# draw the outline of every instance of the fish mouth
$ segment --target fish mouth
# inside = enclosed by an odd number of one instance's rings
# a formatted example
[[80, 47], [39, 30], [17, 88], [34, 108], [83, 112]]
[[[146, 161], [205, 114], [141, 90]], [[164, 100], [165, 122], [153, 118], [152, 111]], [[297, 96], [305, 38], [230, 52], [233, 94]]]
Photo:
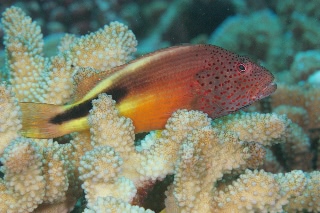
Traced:
[[259, 90], [258, 91], [255, 95], [251, 97], [250, 102], [251, 103], [255, 102], [256, 101], [260, 100], [266, 97], [267, 97], [276, 91], [277, 87], [277, 84], [275, 82], [271, 81], [270, 82], [264, 85], [265, 86], [260, 86], [263, 88]]
[[277, 88], [277, 84], [276, 83], [272, 81], [273, 82], [270, 82], [260, 91], [258, 96], [257, 97], [258, 101], [259, 100], [268, 96], [275, 92]]

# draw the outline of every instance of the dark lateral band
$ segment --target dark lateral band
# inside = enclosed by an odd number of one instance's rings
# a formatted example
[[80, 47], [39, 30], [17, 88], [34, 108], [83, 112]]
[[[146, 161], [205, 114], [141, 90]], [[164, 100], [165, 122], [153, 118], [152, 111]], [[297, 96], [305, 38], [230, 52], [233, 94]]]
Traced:
[[[92, 109], [92, 100], [97, 98], [97, 96], [80, 104], [62, 113], [57, 115], [54, 117], [50, 119], [50, 123], [55, 124], [62, 124], [62, 123], [83, 117], [87, 116], [89, 113], [90, 109]], [[128, 93], [128, 92], [127, 88], [123, 87], [115, 87], [106, 91], [107, 94], [112, 96], [112, 99], [116, 101], [118, 104]]]

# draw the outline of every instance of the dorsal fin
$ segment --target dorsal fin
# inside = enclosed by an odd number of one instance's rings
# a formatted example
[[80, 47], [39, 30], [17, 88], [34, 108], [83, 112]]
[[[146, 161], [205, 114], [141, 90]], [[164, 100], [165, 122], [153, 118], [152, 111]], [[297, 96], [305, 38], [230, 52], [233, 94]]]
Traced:
[[118, 70], [117, 67], [109, 70], [105, 71], [98, 70], [90, 67], [79, 67], [75, 74], [73, 75], [74, 85], [75, 90], [74, 93], [73, 101], [77, 101], [81, 99], [89, 91], [102, 80], [104, 79], [111, 74]]
[[75, 90], [74, 93], [73, 101], [77, 101], [81, 99], [85, 94], [99, 82], [101, 78], [99, 74], [100, 73], [102, 73], [102, 71], [89, 67], [80, 67], [76, 72], [73, 77], [74, 83], [73, 82]]

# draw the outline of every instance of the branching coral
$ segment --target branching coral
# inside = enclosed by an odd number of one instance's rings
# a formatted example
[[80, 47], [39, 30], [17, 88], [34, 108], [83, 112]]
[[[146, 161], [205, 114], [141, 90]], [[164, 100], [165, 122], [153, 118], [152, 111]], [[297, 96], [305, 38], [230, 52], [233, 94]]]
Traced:
[[[68, 194], [77, 195], [68, 191], [76, 192], [77, 187], [71, 184], [72, 177], [79, 178], [83, 181], [82, 186], [85, 190], [89, 209], [104, 208], [110, 205], [120, 205], [133, 210], [138, 207], [129, 207], [139, 188], [148, 187], [150, 181], [161, 179], [167, 174], [175, 173], [175, 180], [167, 195], [167, 211], [172, 213], [172, 209], [179, 209], [179, 211], [213, 211], [215, 204], [222, 210], [235, 208], [223, 202], [241, 202], [244, 209], [260, 209], [267, 208], [274, 211], [281, 209], [288, 203], [293, 195], [290, 191], [282, 194], [281, 190], [287, 190], [286, 186], [277, 181], [277, 176], [261, 172], [251, 173], [247, 170], [243, 176], [233, 178], [236, 182], [231, 185], [227, 184], [218, 188], [212, 188], [223, 176], [236, 171], [241, 173], [246, 168], [255, 168], [263, 162], [264, 156], [264, 149], [258, 141], [265, 145], [270, 145], [276, 142], [285, 142], [293, 133], [290, 128], [291, 122], [284, 117], [273, 114], [261, 116], [255, 113], [243, 114], [239, 116], [229, 116], [216, 121], [212, 126], [205, 114], [198, 112], [179, 111], [170, 118], [165, 130], [161, 132], [151, 133], [142, 144], [150, 144], [136, 149], [119, 146], [111, 147], [114, 141], [125, 144], [134, 143], [133, 137], [125, 137], [131, 133], [133, 127], [131, 121], [126, 125], [122, 125], [127, 118], [119, 117], [114, 105], [114, 101], [105, 95], [101, 95], [91, 112], [90, 118], [94, 120], [100, 119], [101, 126], [92, 124], [91, 132], [93, 136], [91, 140], [92, 147], [79, 141], [89, 142], [86, 134], [79, 134], [69, 145], [60, 145], [50, 142], [35, 142], [23, 139], [21, 143], [39, 149], [37, 158], [43, 158], [36, 170], [40, 177], [37, 189], [43, 191], [44, 195], [38, 199], [45, 203], [54, 203], [66, 201], [72, 203], [70, 199], [66, 199]], [[263, 184], [276, 184], [273, 194], [278, 196], [269, 198], [277, 200], [276, 204], [272, 201], [257, 202], [265, 196], [270, 195], [270, 191], [256, 193], [256, 207], [248, 197], [252, 190], [242, 192], [238, 201], [227, 194], [238, 188], [237, 182], [244, 184], [249, 181], [259, 181]], [[290, 179], [291, 174], [285, 174], [287, 179], [293, 182], [291, 186], [298, 188], [295, 196], [305, 193], [303, 199], [308, 199], [305, 184], [305, 174], [297, 171], [299, 184]], [[5, 170], [5, 181], [11, 183], [12, 179], [9, 160], [4, 160]], [[251, 130], [246, 125], [232, 126], [232, 122], [251, 125], [255, 124], [260, 136], [249, 134]], [[15, 145], [20, 143], [13, 142], [6, 149], [8, 153], [16, 153]], [[309, 180], [310, 184], [317, 184], [318, 173], [313, 173], [314, 178]], [[81, 148], [88, 151], [79, 159], [75, 152], [80, 151]], [[30, 168], [32, 173], [35, 169], [30, 165], [22, 165], [26, 170]], [[96, 133], [101, 133], [102, 127], [105, 134], [95, 138]], [[107, 106], [109, 110], [108, 114], [101, 113]], [[63, 183], [70, 182], [68, 190]], [[245, 202], [241, 197], [245, 197], [250, 202]], [[79, 172], [76, 171], [76, 165], [79, 165]], [[57, 182], [61, 184], [55, 184], [58, 178], [63, 178]], [[307, 208], [301, 204], [298, 208]], [[160, 158], [162, 153], [167, 158]], [[19, 154], [14, 156], [20, 157], [25, 155]], [[102, 202], [99, 197], [105, 197]], [[242, 136], [247, 142], [241, 140]], [[259, 189], [252, 187], [253, 191]], [[108, 128], [104, 128], [107, 123]]]
[[50, 58], [43, 57], [43, 44], [42, 35], [39, 26], [23, 13], [21, 9], [15, 7], [11, 7], [4, 12], [2, 21], [5, 33], [5, 40], [7, 59], [6, 69], [11, 73], [8, 80], [12, 84], [14, 93], [19, 101], [27, 101], [58, 104], [64, 103], [69, 100], [73, 90], [72, 76], [77, 70], [79, 66], [91, 67], [96, 69], [105, 70], [124, 63], [130, 59], [130, 54], [135, 51], [135, 47], [137, 43], [133, 34], [127, 27], [118, 22], [114, 22], [98, 31], [79, 38], [63, 39], [60, 50], [57, 56]]
[[31, 212], [42, 202], [45, 192], [45, 183], [43, 175], [41, 171], [43, 165], [39, 148], [31, 140], [25, 139], [13, 141], [9, 145], [3, 155], [2, 162], [4, 166], [2, 170], [5, 174], [2, 184], [1, 201], [1, 212]]
[[2, 154], [4, 149], [9, 143], [14, 138], [18, 137], [18, 133], [17, 133], [21, 128], [21, 122], [19, 118], [20, 116], [19, 107], [16, 99], [13, 97], [12, 88], [5, 84], [0, 84], [0, 154]]
[[[273, 160], [269, 147], [278, 143], [285, 151], [292, 147], [285, 157], [298, 156], [300, 150], [307, 152], [310, 147], [310, 140], [299, 125], [303, 116], [314, 118], [317, 113], [313, 111], [319, 99], [306, 97], [302, 100], [288, 97], [288, 104], [305, 109], [289, 115], [293, 122], [284, 116], [275, 114], [245, 113], [232, 114], [212, 121], [206, 114], [196, 111], [179, 110], [171, 115], [164, 129], [150, 132], [141, 140], [139, 145], [135, 145], [134, 127], [131, 120], [121, 116], [115, 107], [115, 103], [109, 95], [101, 94], [92, 103], [93, 107], [89, 115], [90, 131], [77, 133], [64, 140], [70, 143], [60, 144], [51, 139], [46, 140], [22, 138], [19, 134], [21, 123], [18, 101], [35, 101], [53, 103], [63, 103], [69, 101], [73, 84], [85, 79], [86, 70], [94, 70], [100, 72], [123, 63], [128, 60], [136, 44], [133, 34], [121, 23], [113, 23], [98, 32], [79, 38], [68, 36], [61, 42], [59, 55], [48, 59], [42, 55], [42, 38], [38, 28], [19, 8], [12, 7], [5, 12], [3, 20], [6, 33], [7, 70], [10, 74], [7, 84], [2, 84], [0, 88], [0, 130], [4, 178], [0, 181], [0, 209], [4, 212], [70, 212], [84, 189], [87, 205], [84, 212], [154, 212], [139, 206], [150, 188], [156, 181], [161, 181], [168, 175], [174, 175], [174, 180], [167, 192], [166, 206], [161, 206], [167, 212], [255, 212], [274, 212], [302, 210], [320, 211], [319, 179], [320, 175], [317, 171], [312, 172], [292, 171], [285, 173], [270, 174], [260, 169], [261, 165], [275, 163], [264, 159], [267, 154]], [[272, 107], [279, 106], [284, 96], [273, 97]], [[317, 120], [308, 121], [308, 128], [318, 127]], [[35, 34], [19, 32], [27, 28], [34, 29]], [[285, 90], [280, 87], [279, 94]], [[23, 23], [17, 27], [17, 21]]]
[[[173, 188], [169, 189], [166, 204], [168, 209], [167, 212], [228, 212], [236, 210], [239, 212], [253, 212], [257, 211], [274, 212], [281, 212], [290, 199], [299, 195], [309, 197], [307, 192], [306, 183], [308, 174], [304, 174], [300, 171], [297, 171], [285, 174], [283, 179], [280, 173], [279, 176], [259, 171], [252, 172], [248, 170], [238, 178], [234, 176], [232, 184], [226, 184], [215, 189], [215, 185], [222, 175], [226, 174], [235, 169], [246, 167], [255, 168], [262, 163], [264, 156], [263, 148], [258, 144], [263, 144], [268, 146], [275, 142], [284, 141], [291, 137], [290, 135], [294, 134], [290, 128], [290, 122], [283, 117], [279, 117], [275, 115], [264, 115], [262, 120], [260, 114], [245, 114], [240, 116], [229, 116], [214, 122], [219, 125], [212, 125], [220, 130], [218, 131], [208, 128], [192, 132], [185, 145], [181, 147], [179, 154], [180, 158], [176, 165], [175, 180], [173, 184]], [[224, 130], [228, 130], [235, 133], [235, 136], [230, 135], [226, 136]], [[256, 124], [254, 132], [248, 125]], [[241, 141], [241, 137], [248, 141], [256, 141], [250, 143]], [[310, 207], [314, 210], [318, 209], [317, 204]], [[309, 208], [302, 204], [299, 208]], [[315, 185], [318, 180], [314, 180]], [[261, 134], [253, 134], [257, 132]], [[229, 156], [233, 156], [230, 160]], [[320, 174], [315, 173], [316, 176]]]
[[308, 124], [303, 126], [307, 127], [310, 130], [320, 128], [320, 116], [319, 112], [320, 97], [320, 93], [318, 88], [305, 86], [306, 87], [299, 86], [295, 86], [279, 85], [277, 91], [272, 97], [272, 104], [273, 108], [285, 105], [289, 107], [299, 107], [300, 111], [294, 110], [285, 110], [287, 111], [291, 111], [291, 119], [297, 121], [302, 127], [304, 122]]
[[[240, 176], [238, 180], [234, 182], [223, 190], [214, 198], [217, 203], [215, 212], [229, 212], [236, 209], [240, 212], [281, 212], [285, 211], [290, 212], [286, 206], [289, 203], [293, 203], [297, 204], [296, 209], [308, 209], [312, 211], [318, 211], [319, 209], [318, 205], [316, 204], [309, 207], [302, 202], [298, 204], [300, 198], [310, 199], [310, 195], [308, 193], [307, 184], [311, 182], [316, 183], [309, 174], [305, 174], [301, 171], [293, 171], [284, 175], [282, 174], [273, 174], [255, 170], [255, 171], [246, 170], [246, 172]], [[310, 173], [311, 176], [319, 176], [319, 172]]]
[[63, 213], [72, 209], [81, 192], [78, 182], [75, 178], [74, 173], [76, 168], [73, 166], [72, 151], [72, 145], [59, 145], [51, 140], [34, 140], [18, 137], [11, 142], [9, 146], [5, 149], [4, 153], [1, 159], [3, 166], [2, 170], [4, 173], [3, 186], [0, 197], [3, 202], [0, 207], [2, 212], [32, 212], [40, 205], [36, 212], [46, 212], [50, 209], [63, 209]]

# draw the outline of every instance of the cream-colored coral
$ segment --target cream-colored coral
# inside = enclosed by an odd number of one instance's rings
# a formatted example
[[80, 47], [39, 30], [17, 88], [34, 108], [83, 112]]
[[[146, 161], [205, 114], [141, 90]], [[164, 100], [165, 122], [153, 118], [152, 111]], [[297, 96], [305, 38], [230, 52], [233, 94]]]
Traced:
[[130, 54], [136, 51], [136, 47], [137, 43], [133, 34], [125, 25], [118, 22], [113, 22], [108, 26], [106, 26], [98, 31], [82, 37], [79, 39], [74, 40], [69, 49], [72, 60], [75, 66], [90, 67], [101, 70], [107, 70], [116, 66], [118, 66], [131, 59]]
[[320, 201], [319, 203], [320, 196], [320, 192], [319, 194], [320, 188], [320, 173], [319, 171], [316, 171], [305, 174], [307, 179], [306, 184], [306, 186], [302, 193], [293, 197], [289, 199], [289, 202], [285, 209], [288, 212], [292, 212], [296, 211], [303, 212], [301, 211], [306, 210], [309, 212], [320, 212]]
[[7, 64], [6, 68], [11, 75], [10, 80], [17, 98], [20, 101], [38, 102], [56, 104], [63, 104], [70, 100], [72, 94], [74, 89], [72, 77], [79, 67], [90, 67], [104, 71], [111, 68], [124, 63], [131, 59], [130, 56], [136, 49], [137, 43], [133, 34], [126, 26], [118, 22], [114, 22], [100, 30], [79, 38], [69, 37], [62, 40], [62, 44], [65, 48], [59, 48], [60, 51], [57, 56], [50, 58], [43, 57], [43, 42], [40, 27], [27, 16], [20, 8], [14, 7], [9, 7], [3, 14], [2, 22], [4, 27], [7, 58]]
[[111, 196], [122, 200], [127, 202], [131, 202], [137, 191], [132, 181], [126, 178], [119, 176], [119, 174], [121, 171], [122, 160], [118, 153], [112, 148], [108, 146], [104, 146], [100, 147], [98, 147], [86, 153], [81, 159], [80, 164], [79, 171], [81, 175], [79, 178], [84, 182], [82, 186], [85, 191], [87, 200], [90, 205], [96, 201], [98, 197], [102, 197]]
[[207, 115], [198, 111], [179, 110], [172, 114], [172, 116], [168, 120], [164, 130], [155, 134], [151, 133], [154, 136], [146, 137], [142, 143], [148, 143], [150, 147], [149, 149], [142, 149], [142, 167], [139, 171], [141, 175], [140, 180], [142, 180], [146, 177], [152, 177], [153, 180], [157, 179], [157, 177], [164, 178], [166, 174], [164, 171], [166, 171], [169, 173], [173, 173], [174, 169], [174, 165], [177, 159], [177, 155], [179, 148], [182, 143], [187, 137], [192, 130], [210, 125], [211, 119], [207, 117]]
[[[122, 156], [124, 161], [128, 158], [127, 153], [131, 153], [135, 151], [134, 144], [134, 127], [131, 120], [127, 118], [120, 116], [118, 111], [115, 108], [115, 101], [109, 96], [105, 94], [100, 94], [98, 99], [92, 101], [93, 108], [90, 111], [89, 121], [92, 146], [102, 146], [107, 145], [112, 147]], [[112, 130], [110, 131], [104, 131], [106, 130]]]
[[73, 46], [74, 41], [77, 39], [76, 35], [70, 34], [66, 34], [61, 38], [60, 43], [58, 47], [59, 52], [61, 52], [68, 51], [70, 48], [72, 44]]
[[[274, 114], [244, 113], [239, 113], [235, 115], [229, 115], [217, 120], [213, 121], [213, 126], [226, 131], [235, 131], [241, 140], [247, 141], [258, 142], [266, 146], [270, 146], [276, 143], [282, 142], [280, 146], [282, 149], [285, 157], [288, 161], [288, 166], [293, 169], [303, 168], [306, 170], [310, 170], [311, 164], [303, 162], [303, 159], [311, 159], [312, 157], [309, 150], [311, 145], [309, 138], [305, 131], [298, 125], [285, 117], [285, 115], [281, 116]], [[295, 117], [295, 120], [299, 120]]]
[[[81, 161], [80, 169], [81, 177], [85, 182], [83, 186], [91, 203], [95, 202], [92, 197], [109, 192], [109, 195], [117, 193], [117, 187], [111, 190], [112, 184], [115, 185], [116, 180], [122, 177], [123, 180], [127, 179], [132, 181], [137, 188], [142, 187], [147, 183], [163, 178], [168, 174], [172, 173], [174, 169], [174, 164], [177, 159], [177, 154], [179, 147], [190, 131], [198, 127], [203, 126], [210, 125], [210, 119], [204, 114], [199, 112], [182, 110], [175, 113], [169, 120], [164, 131], [156, 133], [151, 133], [152, 136], [147, 137], [141, 144], [149, 143], [149, 148], [144, 147], [144, 149], [134, 147], [134, 128], [131, 120], [120, 116], [115, 107], [115, 102], [107, 95], [101, 94], [98, 99], [93, 101], [93, 109], [90, 111], [89, 122], [91, 126], [90, 130], [91, 134], [91, 142], [93, 146], [98, 147], [93, 153], [97, 153], [88, 161], [85, 153]], [[95, 159], [102, 163], [101, 158], [99, 153], [103, 151], [101, 147], [113, 147], [114, 151], [110, 152], [115, 155], [115, 152], [119, 154], [119, 159], [112, 163], [111, 157], [107, 158], [108, 154], [104, 154], [105, 158], [109, 163], [104, 163], [104, 166], [95, 166]], [[101, 181], [95, 181], [91, 178], [85, 178], [89, 175], [85, 170], [91, 170], [89, 174], [99, 177], [106, 177], [105, 171], [111, 171], [111, 169], [106, 169], [111, 165], [115, 166], [121, 162], [122, 166], [118, 168], [117, 172], [111, 172], [113, 179]], [[129, 192], [126, 199], [128, 203], [132, 198]], [[120, 190], [124, 192], [127, 190]]]
[[[187, 141], [181, 145], [175, 172], [175, 180], [172, 186], [167, 190], [166, 212], [230, 212], [234, 211], [241, 212], [280, 212], [289, 202], [293, 202], [294, 198], [306, 191], [308, 174], [301, 171], [294, 171], [285, 175], [279, 174], [275, 175], [261, 171], [256, 171], [253, 173], [248, 170], [238, 178], [234, 175], [232, 184], [222, 184], [219, 188], [215, 188], [217, 183], [222, 176], [234, 171], [241, 172], [242, 169], [249, 168], [256, 168], [262, 163], [264, 154], [263, 149], [259, 144], [263, 144], [269, 146], [276, 142], [292, 141], [297, 139], [296, 134], [299, 133], [297, 127], [284, 117], [273, 114], [262, 115], [257, 113], [243, 113], [236, 115], [231, 115], [218, 119], [214, 120], [212, 124], [214, 128], [210, 127], [195, 130], [187, 137]], [[250, 187], [240, 185], [243, 184], [248, 184], [253, 182], [256, 183]], [[251, 132], [255, 130], [258, 134]], [[253, 142], [248, 143], [242, 140]], [[314, 184], [318, 182], [313, 180]], [[263, 155], [256, 155], [260, 153]]]
[[283, 104], [274, 108], [273, 111], [274, 112], [277, 114], [282, 115], [286, 115], [292, 122], [297, 124], [302, 128], [307, 131], [307, 127], [309, 123], [309, 116], [307, 112], [303, 107], [297, 106], [292, 106]]
[[11, 140], [16, 138], [17, 136], [18, 138], [18, 132], [22, 127], [20, 118], [21, 114], [19, 106], [17, 101], [13, 96], [12, 88], [9, 85], [5, 84], [0, 84], [0, 155], [2, 154], [5, 147], [9, 144]]
[[[248, 149], [248, 143], [241, 143], [235, 135], [222, 135], [215, 129], [210, 126], [208, 126], [194, 131], [188, 136], [187, 141], [181, 145], [179, 153], [179, 159], [176, 164], [175, 169], [175, 179], [173, 185], [173, 190], [166, 195], [169, 196], [174, 196], [175, 203], [170, 202], [171, 205], [166, 205], [166, 212], [173, 212], [173, 209], [179, 209], [179, 212], [212, 212], [214, 208], [211, 208], [213, 196], [211, 192], [215, 191], [214, 186], [216, 181], [222, 178], [223, 174], [230, 173], [233, 169], [237, 169], [241, 166], [246, 164], [247, 160], [251, 157], [251, 153], [248, 151], [255, 151], [255, 149]], [[215, 153], [222, 153], [218, 155]], [[228, 156], [234, 156], [231, 158]]]
[[274, 108], [283, 105], [287, 105], [291, 106], [300, 107], [306, 110], [308, 115], [307, 125], [306, 125], [305, 129], [315, 129], [320, 127], [320, 112], [319, 108], [320, 102], [320, 90], [316, 87], [308, 87], [307, 85], [303, 86], [278, 84], [277, 90], [272, 96], [272, 107]]
[[246, 141], [251, 141], [258, 142], [264, 145], [268, 145], [269, 146], [286, 137], [286, 131], [290, 123], [284, 116], [279, 116], [275, 114], [270, 114], [248, 113], [239, 113], [235, 115], [229, 115], [215, 121], [214, 119], [213, 126], [227, 132], [228, 131], [233, 131], [238, 133], [239, 139]]
[[[169, 119], [165, 130], [156, 134], [152, 133], [142, 143], [148, 143], [149, 149], [137, 147], [134, 147], [134, 127], [131, 120], [123, 117], [119, 117], [118, 112], [115, 107], [115, 102], [105, 94], [101, 94], [97, 100], [93, 101], [93, 109], [90, 111], [89, 122], [91, 126], [90, 130], [91, 134], [91, 142], [93, 146], [111, 146], [119, 153], [123, 161], [123, 175], [131, 179], [138, 186], [145, 181], [160, 179], [165, 177], [168, 173], [172, 173], [174, 169], [174, 163], [177, 158], [176, 154], [182, 141], [185, 139], [190, 131], [196, 128], [209, 125], [211, 120], [204, 114], [199, 112], [182, 110], [178, 111]], [[141, 168], [137, 169], [131, 165], [136, 165]]]
[[43, 154], [42, 158], [44, 159], [44, 164], [42, 170], [46, 182], [45, 191], [45, 195], [43, 199], [43, 203], [58, 203], [64, 201], [66, 198], [66, 192], [69, 185], [67, 171], [68, 162], [62, 158], [65, 157], [63, 151], [64, 146], [60, 146], [56, 143], [51, 140], [45, 140], [43, 141], [37, 141], [37, 143], [42, 150]]
[[[211, 120], [207, 118], [205, 114], [199, 112], [182, 110], [178, 111], [169, 119], [165, 130], [150, 133], [132, 153], [131, 147], [126, 150], [113, 143], [121, 137], [124, 144], [133, 143], [133, 139], [128, 132], [132, 132], [131, 122], [127, 123], [124, 118], [120, 118], [115, 108], [115, 104], [107, 95], [100, 95], [98, 100], [94, 101], [94, 108], [90, 113], [92, 136], [99, 135], [99, 137], [92, 137], [92, 141], [104, 138], [98, 144], [104, 143], [104, 146], [115, 145], [114, 153], [119, 149], [119, 156], [126, 155], [121, 166], [122, 171], [115, 173], [117, 177], [123, 176], [133, 180], [137, 187], [142, 187], [145, 181], [158, 179], [162, 179], [162, 174], [175, 173], [175, 182], [168, 192], [167, 207], [166, 212], [214, 211], [210, 208], [213, 204], [212, 199], [217, 196], [211, 193], [218, 190], [212, 188], [219, 179], [234, 170], [239, 172], [247, 167], [256, 168], [263, 162], [264, 150], [260, 144], [271, 145], [276, 142], [283, 142], [292, 137], [294, 129], [291, 122], [283, 116], [272, 114], [244, 113], [225, 117], [214, 121], [211, 127]], [[94, 166], [97, 158], [83, 161], [82, 166], [86, 166], [93, 173], [102, 177], [104, 169], [99, 172]], [[99, 184], [87, 178], [90, 183], [83, 186], [87, 193], [92, 190], [98, 194], [94, 188], [104, 188]], [[279, 201], [289, 198], [284, 196], [277, 197], [281, 209], [285, 204]], [[261, 203], [258, 209], [270, 204]], [[109, 193], [113, 195], [114, 187]], [[257, 132], [252, 134], [251, 128]], [[108, 180], [104, 184], [108, 188]], [[107, 115], [102, 114], [106, 109]]]
[[[125, 208], [139, 208], [130, 206], [130, 202], [135, 195], [138, 187], [143, 187], [146, 182], [162, 179], [165, 174], [175, 173], [175, 182], [168, 192], [167, 207], [167, 212], [200, 211], [213, 211], [211, 207], [229, 199], [223, 199], [216, 204], [213, 200], [221, 195], [223, 188], [215, 189], [214, 185], [225, 175], [233, 171], [239, 172], [248, 167], [256, 168], [263, 161], [264, 151], [263, 147], [257, 143], [260, 139], [265, 145], [269, 145], [276, 141], [284, 142], [284, 137], [288, 137], [290, 122], [283, 117], [272, 114], [262, 116], [255, 113], [249, 113], [235, 116], [234, 121], [231, 117], [221, 118], [213, 123], [203, 112], [179, 110], [169, 119], [165, 130], [151, 133], [142, 143], [149, 144], [136, 150], [131, 148], [125, 149], [115, 144], [115, 148], [109, 147], [119, 138], [125, 140], [124, 144], [134, 143], [133, 139], [129, 133], [133, 131], [132, 122], [123, 122], [127, 119], [120, 117], [115, 107], [115, 103], [108, 95], [100, 95], [98, 100], [94, 101], [94, 107], [90, 114], [90, 119], [96, 119], [92, 124], [91, 131], [94, 136], [100, 134], [99, 138], [92, 137], [92, 144], [88, 146], [89, 138], [88, 133], [82, 133], [75, 137], [71, 144], [61, 145], [45, 140], [30, 143], [38, 149], [43, 163], [40, 168], [43, 173], [43, 181], [47, 184], [43, 188], [44, 192], [41, 202], [48, 203], [39, 206], [38, 212], [44, 212], [50, 208], [67, 206], [75, 201], [69, 199], [72, 194], [67, 192], [74, 187], [65, 188], [66, 181], [76, 181], [71, 179], [72, 175], [84, 181], [83, 185], [89, 205], [88, 209], [101, 208], [107, 208], [110, 204], [103, 202], [95, 207], [101, 196], [105, 199], [120, 200], [111, 205], [126, 206]], [[272, 140], [266, 140], [264, 135], [259, 138], [254, 137], [243, 137], [254, 143], [241, 140], [241, 134], [250, 129], [235, 125], [231, 132], [224, 128], [236, 120], [241, 124], [257, 123], [257, 131], [263, 134], [273, 135]], [[282, 208], [290, 197], [281, 193], [274, 197], [280, 204], [271, 208]], [[267, 209], [270, 202], [262, 202], [253, 208], [261, 209], [264, 205]], [[273, 128], [272, 134], [268, 133], [266, 126]], [[253, 204], [243, 202], [244, 209]], [[284, 187], [291, 181], [284, 181], [280, 185]], [[269, 178], [260, 180], [264, 183], [268, 183]], [[14, 197], [5, 197], [9, 203]], [[108, 109], [107, 115], [103, 114], [103, 109]], [[161, 159], [161, 154], [166, 157]], [[291, 187], [295, 185], [293, 180]], [[313, 179], [316, 187], [317, 182]], [[75, 149], [79, 153], [74, 153]], [[58, 181], [58, 185], [53, 181]], [[101, 122], [101, 126], [97, 125]]]
[[233, 211], [242, 212], [283, 212], [283, 206], [287, 204], [289, 198], [297, 196], [301, 194], [305, 188], [307, 181], [305, 175], [302, 171], [293, 171], [289, 173], [276, 175], [262, 171], [264, 170], [259, 171], [255, 170], [255, 171], [246, 170], [246, 172], [230, 185], [227, 186], [224, 190], [216, 191], [213, 200], [212, 212], [229, 212]]
[[182, 144], [179, 153], [179, 158], [176, 164], [175, 175], [175, 180], [172, 189], [169, 189], [167, 193], [168, 198], [166, 207], [166, 212], [213, 212], [212, 203], [213, 196], [212, 193], [217, 190], [214, 188], [217, 181], [221, 179], [224, 174], [228, 174], [233, 170], [238, 170], [245, 166], [258, 166], [263, 160], [264, 154], [258, 157], [256, 153], [264, 153], [262, 147], [258, 144], [242, 142], [235, 133], [226, 133], [217, 129], [208, 126], [191, 132], [187, 138], [187, 141]]
[[95, 203], [88, 206], [88, 208], [84, 210], [84, 213], [102, 213], [106, 212], [115, 213], [121, 213], [125, 212], [132, 213], [153, 213], [153, 211], [149, 210], [145, 210], [144, 208], [136, 206], [132, 206], [129, 204], [125, 202], [120, 199], [117, 199], [113, 197], [99, 197]]
[[45, 195], [45, 181], [42, 170], [43, 165], [41, 149], [32, 141], [33, 140], [20, 138], [10, 143], [10, 144], [5, 150], [2, 159], [4, 176], [3, 189], [0, 194], [1, 203], [0, 208], [1, 212], [19, 212], [23, 213], [28, 212], [32, 212], [38, 205], [42, 203], [43, 198]]
[[3, 13], [2, 23], [4, 28], [5, 35], [4, 39], [4, 43], [6, 47], [7, 63], [7, 69], [10, 70], [10, 82], [13, 86], [14, 91], [18, 100], [23, 101], [29, 101], [33, 100], [38, 101], [37, 97], [37, 93], [41, 93], [38, 83], [40, 78], [41, 73], [45, 68], [48, 62], [42, 55], [43, 42], [40, 27], [36, 25], [36, 23], [32, 21], [30, 17], [25, 16], [24, 12], [19, 8], [15, 7], [11, 7]]
[[[3, 164], [3, 171], [5, 174], [3, 181], [3, 189], [0, 197], [3, 201], [4, 206], [1, 206], [1, 212], [31, 212], [35, 211], [40, 212], [46, 212], [53, 208], [62, 210], [59, 212], [67, 212], [72, 209], [81, 193], [80, 185], [76, 185], [77, 182], [74, 176], [76, 168], [74, 166], [71, 152], [74, 150], [71, 144], [59, 145], [51, 140], [34, 140], [23, 138], [17, 138], [11, 142], [5, 150], [1, 161]], [[7, 204], [8, 198], [11, 204]], [[38, 209], [38, 204], [41, 207]]]

